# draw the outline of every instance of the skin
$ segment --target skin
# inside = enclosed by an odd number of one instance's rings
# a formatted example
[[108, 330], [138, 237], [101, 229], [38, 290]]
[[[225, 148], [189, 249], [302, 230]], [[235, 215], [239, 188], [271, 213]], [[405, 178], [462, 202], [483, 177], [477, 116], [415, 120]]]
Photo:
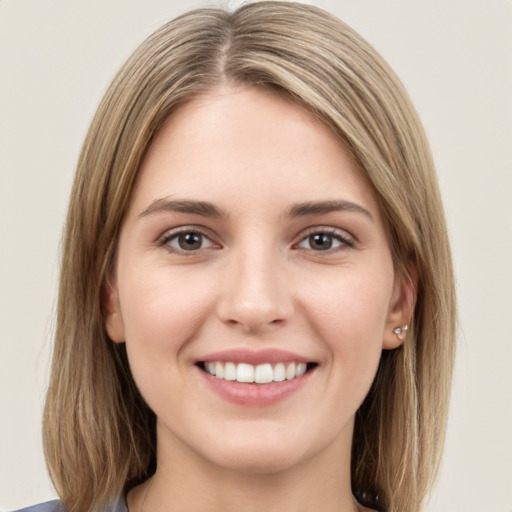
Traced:
[[[345, 511], [363, 510], [352, 497], [350, 483], [350, 453], [355, 413], [366, 395], [376, 373], [382, 349], [392, 349], [402, 343], [391, 330], [407, 322], [411, 294], [404, 281], [395, 276], [387, 234], [375, 196], [336, 137], [308, 112], [271, 94], [248, 88], [224, 87], [181, 106], [160, 131], [145, 158], [121, 232], [116, 267], [107, 296], [106, 328], [113, 342], [125, 342], [134, 378], [144, 398], [157, 416], [158, 468], [154, 478], [128, 493], [129, 510], [248, 511], [308, 510]], [[210, 389], [195, 362], [206, 354], [229, 348], [273, 348], [289, 350], [319, 364], [302, 388], [285, 399], [268, 407], [246, 407], [227, 402]], [[289, 209], [299, 202], [350, 201], [367, 211], [343, 210], [289, 217]], [[228, 215], [219, 217], [157, 209], [167, 200], [209, 201]], [[176, 228], [205, 234], [198, 250], [180, 249]], [[330, 250], [319, 250], [310, 235], [334, 231]]]

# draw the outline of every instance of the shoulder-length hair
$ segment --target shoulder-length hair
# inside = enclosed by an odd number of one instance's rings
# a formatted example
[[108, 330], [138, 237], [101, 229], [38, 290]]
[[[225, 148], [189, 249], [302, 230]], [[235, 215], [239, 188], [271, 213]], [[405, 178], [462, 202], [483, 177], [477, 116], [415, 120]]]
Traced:
[[194, 10], [164, 25], [146, 40], [124, 64], [107, 91], [92, 122], [81, 153], [72, 191], [64, 237], [56, 335], [50, 382], [44, 414], [44, 445], [49, 471], [59, 495], [70, 512], [90, 512], [149, 477], [155, 469], [155, 417], [138, 392], [131, 375], [124, 346], [110, 341], [105, 330], [103, 304], [104, 288], [113, 266], [121, 226], [143, 157], [164, 122], [177, 106], [228, 82], [264, 89], [284, 97], [313, 113], [337, 135], [376, 194], [387, 225], [396, 272], [414, 272], [417, 283], [417, 301], [405, 344], [396, 350], [384, 351], [374, 384], [356, 416], [352, 455], [352, 487], [358, 498], [386, 512], [417, 512], [437, 473], [444, 439], [454, 354], [456, 313], [453, 272], [444, 215], [432, 157], [420, 122], [403, 87], [391, 69], [366, 41], [338, 19], [315, 7], [287, 2], [256, 2], [230, 12], [213, 8]]

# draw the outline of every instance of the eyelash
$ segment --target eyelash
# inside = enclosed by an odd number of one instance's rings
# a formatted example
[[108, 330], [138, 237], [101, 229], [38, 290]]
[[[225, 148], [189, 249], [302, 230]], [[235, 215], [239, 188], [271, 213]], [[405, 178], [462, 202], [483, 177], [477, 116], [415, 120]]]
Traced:
[[308, 240], [313, 236], [318, 235], [327, 235], [333, 239], [338, 241], [341, 243], [338, 247], [321, 250], [314, 251], [312, 252], [319, 253], [325, 253], [329, 254], [337, 251], [349, 249], [354, 247], [354, 239], [347, 232], [343, 231], [333, 228], [328, 228], [317, 227], [309, 229], [296, 246]]
[[[195, 228], [182, 228], [176, 231], [168, 232], [158, 241], [158, 246], [164, 247], [171, 253], [187, 256], [195, 255], [200, 251], [215, 246], [215, 243], [211, 241], [209, 236], [199, 229]], [[354, 247], [354, 238], [347, 233], [333, 228], [314, 227], [308, 230], [301, 238], [298, 243], [294, 244], [293, 248], [300, 248], [299, 245], [305, 242], [313, 236], [318, 235], [327, 235], [341, 244], [334, 248], [330, 248], [319, 250], [304, 248], [306, 250], [310, 250], [315, 253], [324, 253], [328, 254], [342, 250], [345, 250]], [[170, 246], [169, 242], [174, 239], [178, 240], [180, 235], [200, 235], [201, 241], [208, 240], [210, 244], [208, 247], [203, 247], [193, 250], [184, 250], [180, 248]]]
[[190, 227], [188, 228], [182, 228], [176, 231], [168, 232], [158, 241], [158, 246], [166, 248], [169, 252], [180, 255], [189, 256], [197, 254], [200, 250], [204, 250], [206, 248], [202, 248], [194, 250], [185, 250], [178, 248], [170, 246], [169, 242], [174, 239], [178, 240], [180, 235], [199, 235], [202, 241], [207, 240], [211, 243], [209, 247], [216, 245], [211, 241], [209, 236], [199, 229]]

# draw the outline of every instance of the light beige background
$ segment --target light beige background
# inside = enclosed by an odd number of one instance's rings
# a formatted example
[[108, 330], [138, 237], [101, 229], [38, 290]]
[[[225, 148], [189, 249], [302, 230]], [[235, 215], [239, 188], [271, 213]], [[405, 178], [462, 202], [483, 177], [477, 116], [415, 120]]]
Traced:
[[[512, 43], [511, 38], [512, 4], [510, 0], [431, 0], [427, 2], [408, 0], [319, 0], [314, 3], [333, 12], [363, 34], [395, 68], [409, 90], [426, 126], [437, 161], [453, 244], [459, 290], [461, 330], [446, 454], [440, 480], [428, 507], [429, 512], [512, 512], [512, 326], [512, 103]], [[75, 164], [81, 143], [98, 101], [117, 68], [143, 38], [174, 15], [206, 2], [157, 0], [0, 0], [0, 463], [0, 510], [8, 510], [55, 496], [45, 471], [40, 439], [40, 421], [51, 344], [60, 233]]]

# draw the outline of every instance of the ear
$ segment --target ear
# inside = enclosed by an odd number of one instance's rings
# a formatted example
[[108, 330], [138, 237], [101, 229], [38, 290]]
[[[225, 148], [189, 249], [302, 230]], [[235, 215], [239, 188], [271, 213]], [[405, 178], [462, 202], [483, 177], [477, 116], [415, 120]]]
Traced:
[[113, 285], [108, 279], [104, 287], [104, 301], [105, 321], [105, 325], [108, 335], [113, 342], [120, 343], [125, 342], [125, 334], [124, 325], [120, 308], [117, 286], [115, 283]]
[[402, 337], [393, 332], [398, 328], [403, 328], [411, 322], [416, 301], [417, 293], [417, 273], [411, 265], [407, 270], [396, 274], [393, 293], [383, 338], [383, 344], [382, 348], [386, 350], [395, 349], [401, 345], [406, 337], [406, 331]]

